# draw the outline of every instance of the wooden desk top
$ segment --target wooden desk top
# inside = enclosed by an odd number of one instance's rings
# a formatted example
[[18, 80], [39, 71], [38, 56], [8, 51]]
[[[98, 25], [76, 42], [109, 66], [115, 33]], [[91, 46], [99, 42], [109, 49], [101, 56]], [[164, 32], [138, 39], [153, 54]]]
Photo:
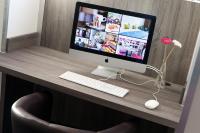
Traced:
[[[164, 125], [170, 127], [175, 128], [179, 122], [182, 110], [181, 104], [178, 104], [180, 98], [182, 86], [177, 85], [173, 85], [161, 91], [158, 97], [161, 104], [158, 109], [153, 111], [145, 108], [144, 104], [146, 100], [152, 99], [152, 92], [155, 91], [153, 87], [153, 83], [145, 86], [137, 86], [118, 80], [113, 80], [105, 81], [116, 85], [129, 89], [130, 93], [124, 98], [120, 98], [101, 92], [92, 89], [58, 78], [58, 76], [69, 70], [84, 75], [97, 79], [101, 78], [90, 74], [90, 72], [97, 66], [87, 63], [87, 61], [81, 61], [72, 58], [68, 55], [57, 51], [42, 47], [33, 46], [28, 48], [25, 48], [8, 53], [4, 54], [0, 54], [0, 71], [13, 76], [35, 83], [49, 88], [70, 95], [102, 105], [125, 113], [141, 118]], [[128, 73], [123, 76], [128, 79], [137, 82], [147, 81], [149, 77], [144, 76], [134, 73]]]

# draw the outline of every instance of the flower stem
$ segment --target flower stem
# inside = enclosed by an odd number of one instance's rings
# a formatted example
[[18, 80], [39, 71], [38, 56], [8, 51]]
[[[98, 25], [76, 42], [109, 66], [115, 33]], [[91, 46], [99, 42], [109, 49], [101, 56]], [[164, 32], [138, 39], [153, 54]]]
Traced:
[[170, 51], [163, 63], [166, 63], [169, 58], [174, 50], [175, 49], [175, 45]]
[[165, 60], [167, 55], [167, 46], [165, 44], [164, 53], [163, 62], [163, 64]]

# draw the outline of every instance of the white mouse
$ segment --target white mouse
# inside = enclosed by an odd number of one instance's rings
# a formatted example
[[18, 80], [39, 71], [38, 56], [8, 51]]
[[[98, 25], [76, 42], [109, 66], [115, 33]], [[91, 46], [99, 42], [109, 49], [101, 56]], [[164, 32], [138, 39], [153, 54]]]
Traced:
[[159, 102], [155, 100], [147, 100], [149, 101], [145, 102], [145, 107], [152, 110], [157, 108], [159, 106]]

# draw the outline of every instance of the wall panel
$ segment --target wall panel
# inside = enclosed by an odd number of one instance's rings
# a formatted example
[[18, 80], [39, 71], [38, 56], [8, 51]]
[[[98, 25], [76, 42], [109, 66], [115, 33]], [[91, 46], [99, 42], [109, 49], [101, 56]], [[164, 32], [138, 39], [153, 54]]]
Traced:
[[[147, 63], [157, 67], [161, 64], [162, 58], [162, 54], [164, 49], [159, 41], [161, 36], [166, 36], [173, 37], [179, 40], [183, 43], [184, 47], [181, 49], [177, 49], [168, 63], [167, 74], [167, 80], [171, 81], [176, 83], [185, 84], [187, 75], [197, 35], [200, 24], [200, 15], [197, 14], [200, 12], [200, 5], [188, 2], [181, 0], [80, 0], [80, 1], [111, 7], [144, 13], [151, 14], [157, 16], [157, 22], [149, 60]], [[75, 4], [77, 0], [47, 0], [46, 2], [44, 20], [43, 27], [42, 42], [41, 40], [42, 45], [48, 47], [62, 51], [67, 52], [70, 42], [73, 20]], [[148, 75], [153, 75], [153, 72], [147, 72]]]
[[[174, 33], [174, 37], [181, 41], [183, 43], [183, 47], [181, 50], [177, 50], [177, 52], [178, 53], [174, 54], [174, 58], [171, 59], [170, 62], [172, 65], [172, 67], [171, 72], [175, 74], [176, 76], [170, 75], [169, 74], [169, 78], [173, 79], [175, 81], [183, 83], [183, 82], [187, 76], [187, 72], [188, 72], [191, 60], [196, 42], [200, 27], [200, 4], [187, 2], [182, 2], [181, 4], [180, 13], [179, 13], [175, 29]], [[176, 63], [177, 59], [180, 62]]]

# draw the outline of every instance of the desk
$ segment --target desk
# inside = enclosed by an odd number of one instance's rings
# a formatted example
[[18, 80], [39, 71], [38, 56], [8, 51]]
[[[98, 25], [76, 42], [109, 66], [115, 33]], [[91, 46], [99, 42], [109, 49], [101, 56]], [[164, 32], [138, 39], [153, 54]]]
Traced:
[[[32, 46], [30, 47], [21, 49], [8, 53], [0, 55], [0, 71], [6, 74], [38, 84], [47, 87], [56, 91], [77, 97], [107, 107], [141, 118], [147, 120], [163, 125], [168, 127], [175, 128], [179, 122], [182, 110], [182, 106], [178, 103], [180, 99], [181, 95], [181, 91], [183, 87], [178, 85], [173, 85], [161, 91], [158, 97], [161, 104], [159, 108], [153, 111], [145, 108], [144, 104], [146, 100], [152, 99], [152, 92], [156, 90], [153, 89], [153, 83], [145, 86], [137, 86], [118, 80], [110, 80], [106, 82], [129, 89], [130, 93], [124, 98], [120, 98], [101, 92], [92, 89], [58, 78], [58, 76], [69, 70], [84, 75], [97, 79], [101, 78], [90, 74], [90, 73], [96, 66], [85, 61], [81, 61], [77, 59], [74, 59], [68, 55], [57, 51], [42, 47], [36, 46]], [[134, 73], [128, 73], [123, 76], [128, 79], [137, 82], [145, 81], [151, 78]]]

